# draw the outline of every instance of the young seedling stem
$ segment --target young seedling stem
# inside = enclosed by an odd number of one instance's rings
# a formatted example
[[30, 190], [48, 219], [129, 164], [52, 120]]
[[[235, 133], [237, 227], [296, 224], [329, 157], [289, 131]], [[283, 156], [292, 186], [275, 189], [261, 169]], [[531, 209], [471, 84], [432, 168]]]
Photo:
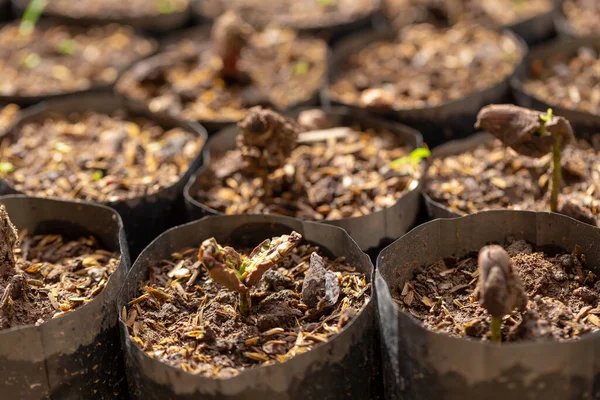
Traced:
[[555, 132], [550, 134], [547, 130], [545, 124], [552, 119], [552, 109], [548, 109], [547, 114], [540, 116], [541, 124], [539, 131], [541, 135], [552, 135], [554, 140], [552, 149], [553, 159], [553, 172], [551, 194], [550, 207], [552, 212], [557, 212], [558, 208], [558, 197], [560, 190], [561, 178], [561, 141], [560, 136]]
[[491, 330], [491, 341], [495, 343], [501, 343], [501, 322], [502, 322], [501, 318], [496, 317], [492, 316], [491, 319], [490, 332]]

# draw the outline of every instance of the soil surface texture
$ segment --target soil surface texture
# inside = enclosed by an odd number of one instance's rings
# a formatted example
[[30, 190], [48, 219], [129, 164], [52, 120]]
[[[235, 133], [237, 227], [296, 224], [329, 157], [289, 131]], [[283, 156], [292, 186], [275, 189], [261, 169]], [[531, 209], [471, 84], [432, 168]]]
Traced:
[[600, 24], [598, 24], [600, 17], [600, 2], [592, 0], [563, 0], [561, 9], [566, 21], [571, 34], [579, 37], [599, 35], [600, 33]]
[[[600, 309], [598, 305], [600, 286], [596, 275], [587, 268], [585, 256], [577, 246], [573, 254], [553, 249], [540, 249], [522, 240], [508, 239], [505, 247], [510, 256], [513, 269], [521, 279], [528, 301], [524, 311], [515, 311], [502, 319], [502, 340], [508, 342], [551, 339], [561, 341], [576, 339], [586, 334], [596, 332], [600, 327]], [[477, 252], [460, 258], [446, 257], [429, 266], [416, 268], [413, 280], [404, 283], [394, 295], [396, 303], [404, 310], [423, 323], [426, 328], [454, 336], [465, 336], [489, 341], [490, 315], [475, 299], [473, 293], [478, 281]]]
[[128, 1], [116, 0], [49, 0], [45, 10], [51, 14], [75, 18], [116, 19], [127, 17], [134, 18], [166, 15], [178, 12], [184, 12], [189, 5], [190, 0], [132, 0]]
[[116, 111], [111, 115], [92, 112], [63, 115], [51, 115], [38, 122], [27, 123], [3, 139], [0, 151], [0, 176], [13, 188], [29, 195], [101, 202], [111, 202], [153, 194], [177, 182], [187, 170], [191, 162], [201, 151], [205, 139], [179, 128], [166, 130], [147, 119], [131, 117], [124, 111]]
[[496, 85], [512, 74], [523, 56], [523, 51], [518, 42], [511, 36], [478, 26], [457, 26], [450, 28], [438, 28], [430, 24], [419, 24], [406, 27], [400, 30], [395, 40], [373, 42], [361, 49], [355, 49], [340, 66], [340, 70], [327, 90], [334, 100], [357, 106], [381, 109], [414, 109], [437, 106]]
[[[431, 198], [459, 214], [463, 215], [489, 209], [511, 208], [520, 210], [549, 211], [552, 173], [552, 154], [538, 158], [532, 158], [520, 155], [510, 148], [504, 147], [499, 140], [491, 139], [486, 143], [459, 154], [433, 159], [426, 176], [425, 191]], [[600, 227], [600, 136], [595, 136], [591, 144], [583, 140], [563, 150], [561, 159], [563, 183], [558, 202], [558, 212], [587, 223]]]
[[151, 54], [155, 47], [152, 42], [134, 33], [131, 28], [114, 24], [103, 26], [80, 27], [48, 24], [40, 22], [30, 34], [21, 33], [17, 22], [0, 27], [0, 57], [3, 61], [0, 65], [0, 96], [42, 96], [68, 93], [86, 90], [114, 83], [120, 73], [134, 62]]
[[[129, 328], [131, 338], [151, 357], [188, 372], [209, 377], [228, 378], [250, 368], [283, 362], [333, 338], [349, 322], [355, 317], [369, 300], [371, 290], [364, 274], [358, 272], [342, 258], [332, 259], [319, 255], [319, 248], [302, 242], [287, 256], [273, 268], [265, 272], [258, 284], [250, 289], [252, 312], [247, 319], [242, 317], [238, 308], [239, 300], [238, 294], [214, 282], [197, 258], [198, 248], [187, 248], [171, 255], [169, 259], [158, 261], [149, 268], [149, 280], [140, 284], [139, 297], [130, 301], [123, 318]], [[250, 251], [239, 251], [247, 256]]]

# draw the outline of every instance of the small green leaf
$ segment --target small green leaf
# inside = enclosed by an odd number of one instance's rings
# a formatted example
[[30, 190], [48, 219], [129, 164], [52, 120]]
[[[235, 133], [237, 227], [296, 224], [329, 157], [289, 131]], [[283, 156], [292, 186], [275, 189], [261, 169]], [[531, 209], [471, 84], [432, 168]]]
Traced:
[[417, 148], [411, 152], [408, 156], [402, 157], [391, 162], [390, 166], [392, 169], [400, 167], [402, 165], [409, 164], [416, 165], [422, 160], [431, 156], [430, 150], [426, 148]]
[[549, 135], [549, 133], [546, 128], [545, 124], [551, 120], [553, 116], [553, 112], [551, 108], [549, 108], [546, 114], [542, 114], [539, 118], [541, 122], [541, 126], [539, 127], [537, 132], [540, 136], [544, 136]]
[[161, 14], [170, 14], [176, 11], [175, 10], [172, 0], [158, 0], [158, 9]]
[[103, 178], [104, 175], [102, 171], [98, 170], [93, 173], [92, 178], [94, 181], [98, 181]]
[[22, 62], [24, 67], [28, 69], [33, 69], [37, 68], [40, 64], [41, 60], [40, 56], [35, 53], [30, 53], [26, 55]]
[[544, 122], [548, 122], [552, 119], [553, 115], [553, 111], [550, 107], [547, 111], [547, 113], [540, 116], [540, 119]]
[[294, 75], [303, 75], [308, 73], [310, 69], [310, 64], [306, 61], [300, 61], [295, 64], [294, 69]]
[[332, 6], [335, 5], [336, 1], [337, 0], [318, 0], [318, 2], [321, 6], [326, 7]]
[[23, 14], [19, 27], [19, 33], [22, 35], [30, 35], [33, 31], [47, 4], [47, 0], [31, 0], [28, 5]]
[[8, 162], [0, 162], [0, 172], [9, 173], [14, 171], [15, 169], [14, 165], [12, 163]]
[[61, 54], [68, 55], [73, 54], [76, 50], [77, 46], [77, 42], [75, 40], [71, 39], [65, 39], [60, 42], [59, 46], [59, 50]]

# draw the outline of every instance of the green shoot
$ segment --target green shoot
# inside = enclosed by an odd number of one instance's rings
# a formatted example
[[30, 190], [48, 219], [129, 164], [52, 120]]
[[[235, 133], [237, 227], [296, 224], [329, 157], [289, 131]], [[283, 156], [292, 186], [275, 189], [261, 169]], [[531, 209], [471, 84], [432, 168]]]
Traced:
[[12, 163], [8, 162], [0, 162], [0, 172], [6, 173], [10, 173], [14, 171], [15, 169], [14, 165]]
[[[561, 177], [561, 151], [560, 153], [561, 145], [559, 134], [554, 134], [554, 143], [552, 148], [553, 160], [553, 171], [550, 204], [551, 212], [557, 212], [558, 208], [558, 197], [560, 189]], [[540, 135], [545, 136], [550, 134], [547, 130], [545, 124], [552, 120], [553, 112], [551, 108], [549, 108], [546, 114], [540, 116], [541, 125], [538, 131]]]
[[41, 59], [39, 55], [35, 53], [28, 53], [24, 58], [22, 62], [23, 66], [28, 69], [33, 69], [37, 68], [40, 64], [41, 63]]
[[161, 14], [170, 14], [174, 12], [175, 12], [175, 8], [173, 4], [172, 0], [158, 0], [158, 9]]
[[491, 324], [490, 328], [491, 334], [491, 341], [495, 343], [501, 343], [501, 318], [496, 317], [492, 316], [491, 319]]
[[102, 179], [104, 175], [102, 171], [98, 170], [94, 172], [92, 176], [93, 181], [98, 181]]
[[414, 150], [407, 156], [399, 158], [395, 160], [390, 163], [390, 168], [395, 169], [407, 164], [414, 165], [418, 165], [422, 160], [427, 158], [431, 156], [431, 153], [429, 149], [422, 147]]
[[34, 30], [36, 24], [42, 15], [43, 11], [47, 4], [47, 0], [31, 0], [24, 12], [19, 26], [19, 33], [24, 36], [30, 35]]
[[76, 51], [77, 47], [77, 43], [75, 40], [71, 39], [65, 39], [61, 41], [59, 45], [59, 49], [60, 53], [64, 55], [68, 55], [72, 54]]
[[310, 64], [306, 61], [300, 61], [294, 65], [294, 75], [304, 75], [308, 73], [310, 69]]
[[318, 2], [321, 6], [326, 7], [330, 7], [336, 4], [336, 0], [318, 0]]

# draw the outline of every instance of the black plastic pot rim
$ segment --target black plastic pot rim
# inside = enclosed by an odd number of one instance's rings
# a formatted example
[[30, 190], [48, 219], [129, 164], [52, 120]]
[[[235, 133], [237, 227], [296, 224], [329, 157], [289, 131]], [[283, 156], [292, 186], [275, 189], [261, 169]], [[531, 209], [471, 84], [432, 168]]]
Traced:
[[[93, 85], [86, 89], [71, 91], [63, 91], [50, 93], [46, 94], [29, 96], [25, 95], [0, 95], [0, 102], [5, 103], [14, 103], [25, 106], [31, 106], [44, 101], [60, 99], [71, 96], [102, 92], [110, 92], [126, 71], [132, 66], [156, 53], [159, 48], [158, 42], [154, 39], [142, 35], [139, 31], [134, 29], [135, 33], [141, 36], [151, 43], [152, 48], [149, 54], [137, 58], [128, 65], [118, 69], [117, 77], [113, 81], [109, 83]], [[59, 20], [52, 18], [38, 22], [37, 26], [47, 26], [56, 24], [60, 25], [63, 24]], [[0, 29], [9, 24], [15, 23], [10, 21], [0, 25]]]
[[[54, 199], [39, 197], [33, 197], [19, 194], [0, 195], [0, 205], [4, 199], [36, 199], [51, 202], [64, 203], [65, 205], [74, 204], [83, 205], [103, 209], [107, 211], [110, 211], [117, 222], [119, 231], [124, 231], [124, 225], [121, 217], [118, 212], [111, 208], [101, 204], [82, 201], [74, 201], [58, 199]], [[73, 313], [77, 313], [87, 309], [95, 299], [79, 307], [75, 310], [55, 318], [43, 322], [45, 323], [49, 321], [60, 319], [67, 317], [73, 317]], [[34, 324], [27, 324], [14, 327], [3, 330], [0, 330], [0, 337], [5, 333], [14, 332], [38, 326]], [[128, 250], [125, 243], [119, 241], [119, 257], [123, 257]], [[112, 274], [107, 281], [107, 287], [111, 282]], [[68, 214], [64, 216], [68, 219]], [[126, 265], [128, 260], [124, 260]]]
[[[28, 119], [43, 115], [47, 112], [53, 112], [54, 105], [59, 107], [65, 103], [70, 103], [76, 101], [76, 103], [84, 104], [87, 99], [101, 99], [114, 106], [114, 110], [123, 108], [132, 111], [128, 104], [127, 100], [118, 94], [106, 93], [86, 93], [71, 96], [61, 99], [49, 100], [27, 108], [20, 111], [18, 116], [6, 130], [7, 135], [15, 135], [15, 130], [23, 124], [29, 122]], [[152, 120], [159, 126], [164, 127], [171, 124], [180, 127], [204, 140], [204, 145], [194, 159], [190, 160], [188, 170], [179, 176], [176, 182], [168, 186], [163, 187], [155, 193], [136, 197], [119, 199], [114, 201], [94, 202], [92, 204], [111, 206], [123, 203], [135, 203], [145, 199], [151, 199], [160, 196], [171, 189], [178, 184], [180, 180], [185, 178], [185, 175], [189, 174], [191, 166], [199, 159], [204, 160], [205, 150], [208, 139], [208, 135], [205, 129], [199, 124], [193, 121], [184, 121], [178, 120], [170, 116], [158, 115], [157, 119], [153, 118], [154, 113], [148, 112], [148, 115], [142, 115], [142, 117]], [[94, 111], [94, 107], [82, 107], [71, 110], [75, 112]], [[25, 194], [15, 190], [8, 182], [4, 181], [11, 190], [18, 194]], [[166, 118], [171, 119], [167, 125], [159, 120]], [[86, 203], [86, 201], [74, 199], [69, 201]], [[132, 114], [140, 114], [134, 110]]]
[[[322, 18], [314, 22], [301, 21], [294, 19], [292, 14], [285, 14], [280, 17], [289, 17], [287, 18], [279, 18], [272, 21], [283, 27], [291, 28], [300, 31], [312, 32], [326, 30], [330, 30], [347, 26], [364, 19], [368, 19], [374, 17], [383, 7], [383, 0], [371, 0], [372, 5], [371, 9], [366, 12], [356, 15], [351, 18], [342, 18], [338, 13], [334, 17], [326, 18]], [[204, 19], [213, 20], [219, 17], [208, 16], [200, 10], [199, 1], [198, 3], [194, 3], [193, 10], [196, 15]]]
[[[529, 347], [537, 347], [541, 353], [546, 348], [550, 349], [556, 346], [568, 346], [573, 343], [587, 343], [600, 338], [600, 331], [584, 335], [575, 340], [563, 341], [550, 340], [538, 341], [508, 342], [499, 344], [486, 341], [477, 340], [466, 337], [457, 337], [428, 329], [419, 322], [410, 314], [400, 309], [396, 303], [392, 302], [393, 306], [394, 314], [402, 314], [410, 319], [412, 325], [438, 336], [442, 336], [446, 339], [453, 342], [463, 342], [467, 341], [474, 346], [480, 346], [489, 348], [494, 347], [509, 347], [515, 349]], [[445, 224], [449, 221], [488, 215], [494, 213], [511, 213], [518, 217], [519, 214], [551, 215], [558, 220], [569, 221], [583, 225], [583, 223], [569, 217], [560, 214], [548, 212], [539, 212], [516, 210], [490, 210], [455, 218], [442, 218], [427, 222], [415, 228], [397, 241], [413, 236], [418, 235], [419, 232], [430, 226], [440, 225], [440, 230], [443, 230]], [[375, 293], [380, 292], [391, 298], [392, 296], [388, 285], [380, 274], [378, 266], [386, 256], [386, 252], [396, 243], [393, 243], [381, 251], [377, 259], [377, 266], [375, 270]], [[599, 229], [590, 225], [586, 225], [593, 229]]]
[[[136, 353], [148, 361], [157, 362], [174, 371], [181, 375], [187, 376], [191, 378], [198, 378], [222, 382], [230, 382], [238, 380], [246, 380], [248, 375], [255, 374], [257, 371], [279, 366], [283, 366], [294, 360], [303, 360], [310, 356], [313, 351], [329, 344], [333, 341], [344, 336], [350, 327], [355, 324], [358, 319], [375, 300], [374, 291], [374, 273], [375, 269], [369, 257], [363, 252], [363, 257], [366, 263], [371, 266], [371, 274], [367, 274], [372, 289], [372, 293], [369, 300], [350, 322], [343, 327], [341, 331], [326, 342], [318, 343], [308, 351], [297, 355], [283, 362], [271, 365], [255, 367], [244, 370], [235, 376], [224, 378], [219, 377], [215, 378], [208, 378], [201, 375], [193, 374], [175, 367], [169, 365], [159, 360], [150, 357], [136, 344], [135, 344], [127, 333], [127, 339]], [[186, 227], [198, 224], [207, 220], [239, 218], [237, 215], [216, 215], [214, 216], [208, 216], [168, 229], [152, 241], [140, 254], [125, 277], [125, 282], [129, 281], [129, 275], [134, 273], [137, 262], [143, 262], [144, 253], [162, 241], [164, 236], [173, 231]], [[274, 215], [254, 214], [243, 214], [244, 219], [248, 219], [247, 223], [272, 223], [285, 225], [289, 221], [299, 221], [303, 226], [310, 225], [320, 225], [315, 222], [299, 220], [291, 217]], [[118, 321], [121, 329], [127, 330], [127, 327], [122, 319], [122, 309], [117, 302]], [[342, 231], [347, 235], [347, 233], [341, 228], [331, 225], [326, 227]], [[353, 238], [348, 235], [351, 242], [359, 248]], [[303, 237], [303, 241], [308, 240], [310, 243], [310, 238]]]
[[395, 39], [398, 32], [388, 29], [368, 34], [357, 33], [341, 40], [333, 50], [330, 59], [327, 85], [323, 87], [321, 94], [324, 105], [329, 103], [356, 109], [364, 109], [377, 114], [382, 114], [399, 113], [401, 118], [405, 114], [415, 113], [430, 114], [446, 114], [451, 115], [466, 102], [470, 102], [478, 99], [484, 94], [500, 87], [512, 78], [523, 64], [527, 56], [529, 50], [527, 45], [523, 39], [509, 30], [503, 28], [495, 30], [512, 38], [518, 46], [522, 53], [520, 62], [515, 65], [513, 72], [500, 81], [491, 86], [479, 91], [469, 93], [461, 98], [448, 101], [438, 105], [415, 108], [401, 108], [397, 107], [387, 108], [377, 108], [365, 107], [357, 104], [349, 103], [332, 98], [329, 94], [329, 89], [331, 82], [335, 82], [340, 69], [336, 66], [342, 62], [352, 53], [347, 52], [351, 49], [355, 52], [376, 41]]
[[[588, 112], [563, 107], [559, 105], [552, 105], [548, 101], [540, 99], [534, 95], [528, 93], [524, 88], [524, 81], [529, 75], [529, 69], [533, 60], [543, 58], [546, 53], [563, 53], [567, 54], [573, 52], [581, 46], [600, 47], [600, 36], [588, 37], [555, 40], [535, 48], [527, 56], [515, 75], [510, 80], [511, 87], [518, 99], [526, 99], [530, 101], [534, 101], [544, 106], [551, 107], [556, 115], [563, 115], [568, 118], [570, 114], [573, 123], [579, 123], [596, 125], [600, 125], [600, 115], [593, 114]], [[523, 104], [524, 100], [517, 103]], [[555, 49], [559, 51], [554, 52]]]
[[[203, 165], [190, 179], [185, 186], [184, 191], [184, 198], [187, 204], [199, 209], [209, 215], [224, 215], [224, 214], [202, 203], [195, 198], [192, 190], [199, 176], [205, 174], [210, 170], [211, 160], [212, 143], [219, 137], [223, 135], [231, 135], [238, 127], [232, 126], [223, 130], [212, 136], [205, 148], [205, 161]], [[416, 185], [404, 193], [393, 205], [377, 211], [372, 212], [366, 215], [345, 218], [334, 220], [312, 221], [324, 224], [340, 226], [350, 228], [346, 225], [354, 225], [358, 226], [367, 220], [372, 220], [378, 217], [391, 212], [402, 202], [407, 201], [412, 195], [421, 193], [427, 169], [427, 164], [425, 160], [421, 161], [422, 173], [420, 179], [416, 180]], [[416, 130], [400, 123], [383, 119], [363, 113], [350, 113], [350, 110], [342, 107], [334, 107], [332, 108], [320, 108], [330, 115], [341, 117], [353, 117], [357, 119], [365, 121], [364, 125], [382, 123], [395, 128], [398, 132], [403, 131], [415, 136], [415, 148], [421, 147], [423, 142], [422, 135]], [[301, 111], [310, 108], [302, 108], [285, 114], [294, 117]], [[236, 145], [232, 142], [230, 151]], [[380, 240], [387, 239], [381, 236]], [[360, 246], [365, 250], [364, 246]]]

